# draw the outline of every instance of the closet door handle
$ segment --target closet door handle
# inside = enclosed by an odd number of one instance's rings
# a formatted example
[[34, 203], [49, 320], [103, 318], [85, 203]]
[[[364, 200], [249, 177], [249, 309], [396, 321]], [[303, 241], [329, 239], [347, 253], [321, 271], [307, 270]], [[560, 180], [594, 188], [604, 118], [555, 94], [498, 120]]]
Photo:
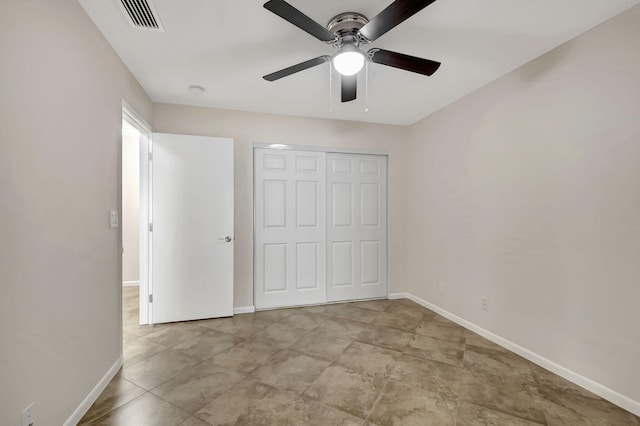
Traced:
[[233, 238], [229, 236], [225, 236], [227, 237], [219, 238], [218, 237], [218, 241], [230, 242], [235, 238]]

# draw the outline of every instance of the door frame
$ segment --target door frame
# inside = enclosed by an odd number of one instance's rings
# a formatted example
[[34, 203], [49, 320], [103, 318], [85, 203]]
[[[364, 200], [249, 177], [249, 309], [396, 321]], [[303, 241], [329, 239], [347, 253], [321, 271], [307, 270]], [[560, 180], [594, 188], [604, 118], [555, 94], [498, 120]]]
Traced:
[[[257, 148], [277, 150], [293, 150], [302, 151], [323, 152], [327, 154], [334, 153], [338, 153], [362, 155], [374, 155], [387, 157], [387, 172], [386, 176], [387, 198], [385, 206], [387, 220], [386, 233], [387, 249], [385, 261], [387, 265], [387, 297], [389, 293], [389, 269], [388, 265], [389, 253], [389, 247], [388, 243], [389, 239], [388, 212], [389, 187], [388, 183], [389, 179], [389, 151], [385, 149], [348, 148], [327, 146], [298, 145], [290, 144], [274, 143], [254, 142], [251, 147], [251, 157], [252, 169], [251, 173], [252, 179], [253, 201], [252, 246], [253, 288], [253, 302], [255, 308], [257, 285], [255, 272], [256, 258], [256, 222], [257, 218], [256, 211], [255, 160], [255, 151]], [[342, 303], [340, 302], [328, 302], [325, 297], [324, 304], [335, 303]], [[269, 309], [255, 309], [256, 311], [263, 310], [270, 310]]]
[[[139, 237], [140, 241], [139, 262], [139, 324], [149, 324], [152, 307], [148, 302], [151, 291], [150, 286], [150, 269], [151, 263], [149, 226], [151, 217], [150, 206], [151, 191], [150, 182], [151, 169], [149, 160], [152, 149], [152, 128], [126, 101], [122, 100], [122, 118], [138, 130], [141, 134], [139, 146], [140, 152], [140, 168], [139, 183], [140, 187], [139, 220]], [[122, 186], [122, 159], [120, 154], [120, 189]], [[120, 240], [122, 245], [123, 230], [120, 226]], [[122, 287], [122, 266], [120, 272], [120, 287]], [[122, 137], [120, 143], [120, 151], [122, 154]], [[121, 195], [119, 203], [123, 201]], [[122, 204], [119, 209], [122, 213]]]

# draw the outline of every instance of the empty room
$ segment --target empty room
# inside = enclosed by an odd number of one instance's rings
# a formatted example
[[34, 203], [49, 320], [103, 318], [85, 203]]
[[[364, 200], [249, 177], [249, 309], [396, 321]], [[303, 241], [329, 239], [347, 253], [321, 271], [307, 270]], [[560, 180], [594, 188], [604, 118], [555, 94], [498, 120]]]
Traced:
[[153, 426], [281, 425], [640, 426], [640, 0], [357, 0], [316, 2], [299, 0], [0, 0], [0, 426], [116, 425]]

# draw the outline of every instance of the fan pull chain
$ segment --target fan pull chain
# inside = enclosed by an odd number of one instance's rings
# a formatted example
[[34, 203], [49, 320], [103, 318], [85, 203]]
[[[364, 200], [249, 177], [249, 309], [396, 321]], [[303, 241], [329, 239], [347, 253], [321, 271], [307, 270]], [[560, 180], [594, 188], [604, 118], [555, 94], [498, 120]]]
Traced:
[[364, 62], [364, 111], [365, 113], [369, 112], [369, 61]]
[[332, 113], [332, 69], [331, 62], [328, 68], [329, 68], [329, 112]]
[[369, 112], [368, 103], [368, 65], [369, 61], [367, 60], [365, 63], [365, 113], [367, 113]]

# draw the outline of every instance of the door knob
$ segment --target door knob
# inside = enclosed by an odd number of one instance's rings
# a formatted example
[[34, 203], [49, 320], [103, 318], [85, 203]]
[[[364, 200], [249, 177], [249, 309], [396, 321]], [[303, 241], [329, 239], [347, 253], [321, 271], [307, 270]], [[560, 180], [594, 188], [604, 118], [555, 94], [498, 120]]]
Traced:
[[229, 236], [227, 236], [223, 238], [218, 238], [219, 241], [230, 242], [234, 239], [233, 238]]

